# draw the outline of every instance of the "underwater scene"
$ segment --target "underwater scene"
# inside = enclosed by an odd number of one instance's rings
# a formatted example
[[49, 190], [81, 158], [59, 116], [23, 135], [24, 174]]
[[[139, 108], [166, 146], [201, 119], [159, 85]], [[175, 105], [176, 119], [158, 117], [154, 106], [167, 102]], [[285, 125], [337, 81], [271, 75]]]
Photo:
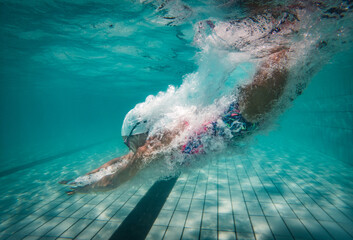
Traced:
[[349, 0], [121, 0], [34, 0], [30, 1], [0, 0], [0, 239], [62, 239], [95, 240], [104, 239], [141, 240], [198, 239], [240, 240], [287, 239], [353, 239], [353, 2]]

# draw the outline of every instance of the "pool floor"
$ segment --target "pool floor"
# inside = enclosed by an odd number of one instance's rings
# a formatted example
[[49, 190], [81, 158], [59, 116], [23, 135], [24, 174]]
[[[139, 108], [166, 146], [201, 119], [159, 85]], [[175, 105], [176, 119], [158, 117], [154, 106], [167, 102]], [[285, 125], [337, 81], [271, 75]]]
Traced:
[[[279, 148], [263, 147], [259, 148], [250, 148], [242, 155], [215, 160], [202, 167], [193, 167], [181, 172], [166, 199], [154, 218], [150, 218], [149, 227], [145, 237], [150, 240], [167, 239], [282, 239], [353, 239], [353, 167], [321, 154], [298, 148]], [[1, 214], [0, 239], [120, 239], [114, 234], [142, 200], [146, 202], [146, 195], [154, 184], [153, 182], [138, 182], [128, 183], [117, 189], [106, 193], [66, 196], [64, 187], [60, 187], [42, 199], [37, 185], [32, 199], [27, 197], [23, 200], [4, 208]], [[17, 189], [17, 198], [21, 199], [21, 192]], [[31, 188], [26, 188], [26, 193], [31, 192]], [[12, 194], [9, 188], [5, 188]]]

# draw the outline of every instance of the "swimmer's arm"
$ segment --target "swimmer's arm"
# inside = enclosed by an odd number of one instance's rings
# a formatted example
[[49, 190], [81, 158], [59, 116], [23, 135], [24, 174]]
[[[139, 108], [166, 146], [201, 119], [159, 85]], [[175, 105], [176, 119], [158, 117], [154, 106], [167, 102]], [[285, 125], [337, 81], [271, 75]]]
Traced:
[[247, 85], [240, 90], [239, 106], [243, 116], [245, 117], [245, 119], [251, 122], [257, 122], [261, 121], [261, 117], [266, 113], [270, 111], [275, 101], [279, 99], [283, 92], [286, 85], [287, 80], [288, 72], [285, 65], [286, 61], [287, 49], [283, 49], [270, 55], [268, 59], [263, 63], [257, 72], [251, 84]]
[[[157, 158], [154, 153], [171, 142], [174, 137], [176, 133], [173, 131], [164, 133], [162, 137], [153, 137], [147, 140], [145, 144], [139, 148], [135, 154], [131, 153], [124, 156], [126, 161], [114, 174], [108, 175], [104, 177], [98, 181], [92, 184], [77, 188], [72, 191], [68, 192], [69, 195], [76, 193], [84, 193], [92, 191], [95, 192], [101, 192], [110, 190], [115, 188], [126, 182], [135, 176], [144, 166], [144, 161], [150, 162]], [[106, 164], [110, 164], [113, 162], [119, 161], [120, 157], [112, 160], [101, 167], [102, 169]]]
[[143, 146], [142, 146], [137, 150], [136, 155], [141, 155], [142, 158], [148, 158], [153, 156], [156, 152], [164, 147], [169, 145], [174, 139], [177, 134], [185, 128], [185, 126], [178, 125], [175, 129], [171, 131], [169, 130], [165, 131], [162, 136], [158, 136], [150, 137]]
[[100, 169], [105, 168], [116, 163], [121, 161], [126, 158], [133, 153], [127, 153], [129, 154], [119, 157], [115, 158], [109, 161], [96, 169], [95, 169], [85, 175], [88, 175], [98, 172]]
[[92, 184], [87, 185], [83, 187], [78, 187], [66, 193], [69, 195], [76, 193], [99, 192], [109, 191], [119, 186], [134, 177], [140, 169], [143, 155], [130, 154], [126, 156], [128, 158], [124, 165], [119, 168], [118, 171], [113, 174], [105, 176], [98, 181]]
[[177, 130], [167, 132], [160, 137], [153, 137], [146, 141], [146, 143], [138, 149], [136, 153], [130, 153], [124, 156], [119, 158], [113, 159], [92, 172], [97, 171], [101, 168], [108, 166], [118, 161], [124, 157], [126, 161], [124, 161], [125, 165], [121, 166], [117, 172], [113, 174], [104, 177], [98, 181], [92, 184], [83, 187], [79, 187], [72, 191], [68, 192], [69, 195], [76, 193], [84, 193], [92, 191], [101, 192], [110, 190], [115, 188], [119, 186], [129, 180], [137, 174], [139, 170], [141, 170], [146, 159], [147, 159], [147, 162], [153, 161], [157, 157], [153, 154], [163, 147], [169, 144], [174, 138], [177, 133]]

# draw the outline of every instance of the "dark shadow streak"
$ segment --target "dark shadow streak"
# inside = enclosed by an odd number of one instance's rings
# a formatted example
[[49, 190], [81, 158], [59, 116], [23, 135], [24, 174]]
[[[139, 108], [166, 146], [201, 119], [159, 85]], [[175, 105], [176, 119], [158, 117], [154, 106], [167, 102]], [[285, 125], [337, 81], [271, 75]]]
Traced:
[[131, 212], [125, 219], [114, 233], [110, 238], [110, 240], [127, 240], [125, 239], [141, 240], [145, 239], [153, 224], [158, 215], [167, 199], [179, 176], [175, 176], [166, 180], [162, 180], [158, 181], [154, 184]]

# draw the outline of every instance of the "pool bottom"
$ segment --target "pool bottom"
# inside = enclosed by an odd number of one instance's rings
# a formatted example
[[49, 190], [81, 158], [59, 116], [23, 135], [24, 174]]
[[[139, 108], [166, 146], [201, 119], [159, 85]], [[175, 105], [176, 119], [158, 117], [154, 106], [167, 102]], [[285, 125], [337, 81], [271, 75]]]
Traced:
[[[327, 156], [294, 146], [283, 148], [275, 147], [258, 146], [247, 150], [246, 154], [216, 160], [201, 168], [186, 169], [181, 173], [147, 235], [146, 239], [353, 239], [353, 209], [352, 198], [353, 168]], [[41, 200], [37, 197], [23, 201], [6, 210], [1, 214], [0, 239], [109, 239], [136, 207], [154, 183], [133, 181], [113, 191], [97, 195], [93, 194], [66, 196], [63, 188], [57, 189], [58, 193]], [[16, 193], [20, 199], [22, 193]], [[30, 192], [30, 187], [23, 191]]]

